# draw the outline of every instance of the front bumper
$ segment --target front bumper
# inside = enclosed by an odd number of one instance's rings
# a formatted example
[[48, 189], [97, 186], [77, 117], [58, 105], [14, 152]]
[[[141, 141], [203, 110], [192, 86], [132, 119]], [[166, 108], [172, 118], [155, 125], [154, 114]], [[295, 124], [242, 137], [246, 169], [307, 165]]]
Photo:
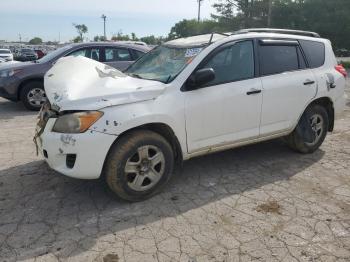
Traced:
[[13, 56], [1, 57], [0, 55], [0, 58], [4, 59], [6, 61], [13, 61]]
[[[104, 161], [111, 146], [115, 140], [116, 136], [93, 131], [89, 130], [84, 133], [76, 134], [66, 134], [51, 132], [51, 131], [56, 120], [55, 118], [50, 118], [47, 123], [43, 132], [39, 137], [35, 138], [38, 147], [38, 151], [44, 156], [45, 160], [52, 169], [67, 176], [82, 179], [95, 179], [99, 178], [102, 172]], [[67, 158], [71, 158], [68, 162]], [[72, 158], [75, 161], [72, 163]], [[73, 155], [75, 159], [71, 157]]]
[[20, 80], [15, 76], [11, 76], [13, 77], [0, 78], [0, 97], [2, 97], [13, 101], [17, 101], [18, 99], [18, 86], [20, 82]]

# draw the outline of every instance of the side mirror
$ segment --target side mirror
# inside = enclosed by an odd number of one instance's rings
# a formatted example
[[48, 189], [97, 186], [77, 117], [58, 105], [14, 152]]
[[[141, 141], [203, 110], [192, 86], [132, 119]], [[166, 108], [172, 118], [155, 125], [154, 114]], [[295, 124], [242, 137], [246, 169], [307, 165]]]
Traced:
[[186, 83], [186, 89], [189, 90], [193, 90], [199, 88], [203, 85], [208, 83], [214, 80], [215, 78], [215, 72], [213, 68], [202, 68], [204, 69], [200, 69], [193, 73], [189, 78]]

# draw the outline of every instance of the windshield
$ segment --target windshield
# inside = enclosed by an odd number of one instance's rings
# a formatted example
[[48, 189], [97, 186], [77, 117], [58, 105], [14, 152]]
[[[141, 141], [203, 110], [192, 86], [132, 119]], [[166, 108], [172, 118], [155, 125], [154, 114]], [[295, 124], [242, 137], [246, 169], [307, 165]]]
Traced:
[[30, 53], [35, 52], [33, 50], [29, 49], [21, 49], [21, 52]]
[[58, 56], [62, 55], [63, 53], [72, 47], [71, 45], [67, 45], [67, 46], [62, 47], [51, 52], [50, 52], [45, 56], [38, 60], [36, 61], [40, 63], [45, 63], [50, 61]]
[[10, 50], [0, 50], [0, 54], [10, 54], [11, 53]]
[[144, 79], [153, 80], [159, 81], [164, 83], [168, 83], [175, 79], [178, 74], [202, 51], [203, 47], [187, 48], [183, 48], [164, 46], [159, 46], [148, 53], [138, 60], [124, 72], [130, 76]]

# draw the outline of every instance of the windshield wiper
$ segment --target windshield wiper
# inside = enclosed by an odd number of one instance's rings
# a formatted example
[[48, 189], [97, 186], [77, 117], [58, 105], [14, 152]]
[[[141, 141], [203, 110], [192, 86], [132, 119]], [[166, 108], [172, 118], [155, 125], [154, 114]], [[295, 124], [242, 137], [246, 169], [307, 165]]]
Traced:
[[172, 75], [169, 75], [169, 76], [165, 82], [165, 84], [169, 83], [170, 79], [171, 81]]
[[140, 79], [144, 79], [138, 74], [131, 73], [127, 74], [129, 75], [136, 78]]

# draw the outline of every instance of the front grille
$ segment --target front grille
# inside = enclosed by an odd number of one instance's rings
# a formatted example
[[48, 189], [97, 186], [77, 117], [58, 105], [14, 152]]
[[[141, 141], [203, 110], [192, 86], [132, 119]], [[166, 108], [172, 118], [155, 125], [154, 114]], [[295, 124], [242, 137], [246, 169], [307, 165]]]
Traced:
[[71, 169], [74, 167], [76, 159], [76, 154], [67, 154], [66, 159], [66, 166]]

